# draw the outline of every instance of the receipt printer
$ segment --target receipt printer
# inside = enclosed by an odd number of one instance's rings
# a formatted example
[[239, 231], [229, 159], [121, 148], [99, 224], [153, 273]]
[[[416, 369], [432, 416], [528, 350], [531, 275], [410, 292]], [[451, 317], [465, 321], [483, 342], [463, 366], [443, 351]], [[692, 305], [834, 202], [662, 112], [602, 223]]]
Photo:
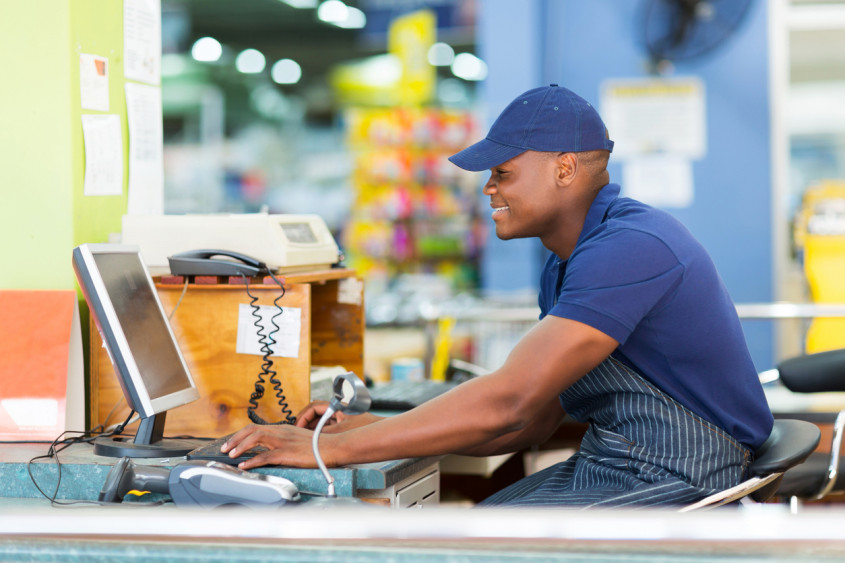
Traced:
[[340, 261], [339, 249], [327, 225], [320, 216], [311, 214], [296, 215], [256, 213], [250, 214], [167, 215], [125, 215], [122, 220], [122, 243], [139, 246], [147, 266], [154, 275], [168, 269], [168, 256], [197, 249], [222, 249], [241, 253], [258, 259], [275, 272], [286, 272], [327, 268]]

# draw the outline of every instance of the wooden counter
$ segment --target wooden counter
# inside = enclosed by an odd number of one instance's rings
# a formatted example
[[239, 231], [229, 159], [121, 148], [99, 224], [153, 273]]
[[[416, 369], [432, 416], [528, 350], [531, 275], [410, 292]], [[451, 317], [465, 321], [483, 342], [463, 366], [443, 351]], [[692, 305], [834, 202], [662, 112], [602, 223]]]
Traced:
[[[154, 278], [166, 314], [172, 314], [171, 325], [200, 394], [200, 400], [167, 412], [166, 436], [221, 436], [235, 431], [249, 423], [247, 412], [248, 402], [263, 364], [263, 356], [237, 352], [239, 307], [252, 303], [241, 277], [196, 277], [185, 287], [184, 277], [170, 276]], [[274, 370], [281, 382], [289, 407], [295, 414], [310, 401], [310, 375], [312, 366], [341, 366], [363, 377], [363, 347], [365, 326], [363, 284], [351, 269], [331, 269], [277, 276], [284, 284], [284, 296], [277, 305], [300, 310], [300, 343], [296, 357], [272, 357]], [[89, 409], [91, 427], [122, 422], [129, 412], [113, 368], [94, 324], [92, 322]], [[270, 277], [250, 279], [249, 289], [259, 306], [272, 306], [282, 291]], [[258, 414], [267, 421], [278, 421], [283, 418], [272, 386], [265, 375], [265, 394], [259, 402]]]

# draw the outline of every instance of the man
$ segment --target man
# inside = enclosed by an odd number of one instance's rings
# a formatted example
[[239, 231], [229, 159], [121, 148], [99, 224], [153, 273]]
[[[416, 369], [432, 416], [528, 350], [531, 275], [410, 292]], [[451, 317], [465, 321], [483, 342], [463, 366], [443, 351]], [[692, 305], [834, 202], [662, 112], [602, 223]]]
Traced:
[[[340, 418], [321, 440], [321, 451], [328, 466], [451, 453], [486, 455], [512, 451], [545, 441], [567, 413], [577, 420], [590, 423], [578, 453], [565, 462], [527, 477], [484, 501], [485, 505], [627, 506], [689, 503], [740, 482], [757, 449], [771, 431], [772, 418], [752, 363], [733, 304], [708, 255], [683, 226], [667, 214], [618, 195], [620, 188], [610, 183], [606, 167], [613, 144], [598, 113], [587, 102], [565, 88], [553, 85], [524, 92], [501, 113], [485, 139], [449, 158], [456, 165], [472, 171], [492, 170], [483, 192], [489, 197], [497, 235], [502, 239], [537, 237], [552, 254], [541, 277], [539, 322], [515, 347], [499, 370], [467, 382], [444, 395], [406, 413], [382, 420], [370, 414]], [[241, 464], [244, 469], [269, 464], [314, 467], [310, 430], [326, 407], [318, 403], [303, 410], [295, 427], [250, 426], [233, 435], [226, 446], [232, 456], [260, 443], [271, 450]]]

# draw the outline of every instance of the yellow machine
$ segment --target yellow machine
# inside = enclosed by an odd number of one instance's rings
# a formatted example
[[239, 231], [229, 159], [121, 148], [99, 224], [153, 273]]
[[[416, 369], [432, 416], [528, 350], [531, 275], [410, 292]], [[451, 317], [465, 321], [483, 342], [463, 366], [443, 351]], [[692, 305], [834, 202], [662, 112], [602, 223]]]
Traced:
[[[813, 301], [817, 303], [845, 303], [845, 182], [826, 181], [816, 186], [809, 188], [804, 195], [802, 208], [796, 220], [795, 231], [795, 242], [799, 248], [803, 247], [804, 268]], [[817, 318], [812, 321], [807, 334], [806, 351], [812, 353], [845, 347], [845, 318]]]

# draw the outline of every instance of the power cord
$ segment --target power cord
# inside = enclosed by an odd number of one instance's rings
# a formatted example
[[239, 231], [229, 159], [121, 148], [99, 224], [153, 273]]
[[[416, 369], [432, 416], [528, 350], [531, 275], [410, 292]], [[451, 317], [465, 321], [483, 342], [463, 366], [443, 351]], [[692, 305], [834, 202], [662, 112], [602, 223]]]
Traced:
[[[34, 457], [27, 462], [27, 471], [34, 486], [41, 494], [55, 506], [86, 504], [104, 504], [97, 501], [85, 500], [61, 501], [57, 499], [62, 477], [62, 465], [58, 455], [62, 451], [73, 444], [82, 443], [89, 443], [99, 437], [109, 437], [121, 434], [136, 412], [132, 410], [124, 422], [107, 433], [101, 424], [91, 430], [81, 432], [75, 431], [66, 431], [61, 434], [50, 444], [47, 454]], [[52, 495], [47, 494], [38, 483], [32, 471], [32, 463], [38, 460], [54, 458], [57, 469], [57, 481]], [[70, 432], [79, 433], [79, 436], [64, 437]]]

